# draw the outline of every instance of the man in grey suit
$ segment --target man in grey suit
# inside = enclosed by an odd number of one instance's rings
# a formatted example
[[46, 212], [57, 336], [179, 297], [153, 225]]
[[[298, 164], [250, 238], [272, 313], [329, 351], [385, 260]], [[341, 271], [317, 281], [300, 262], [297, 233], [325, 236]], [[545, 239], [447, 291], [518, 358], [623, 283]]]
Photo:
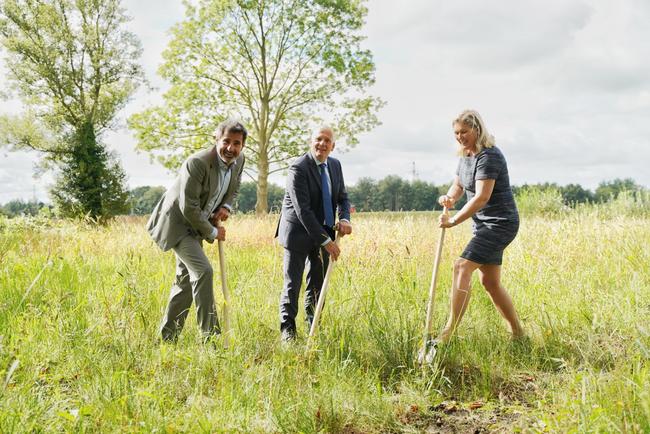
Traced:
[[314, 308], [319, 296], [330, 256], [336, 261], [340, 253], [339, 247], [333, 242], [335, 238], [335, 215], [338, 207], [339, 224], [338, 229], [340, 236], [350, 234], [352, 230], [350, 222], [350, 206], [345, 186], [340, 161], [328, 156], [335, 147], [334, 133], [330, 127], [324, 127], [315, 131], [311, 140], [310, 150], [295, 161], [289, 169], [281, 214], [276, 235], [284, 249], [284, 285], [280, 301], [280, 325], [283, 341], [295, 340], [296, 334], [295, 318], [298, 310], [298, 300], [305, 264], [309, 263], [305, 301], [306, 316], [309, 326], [313, 318]]
[[225, 229], [216, 223], [227, 219], [232, 209], [232, 203], [238, 191], [244, 164], [243, 148], [247, 137], [247, 130], [239, 122], [230, 120], [220, 123], [214, 135], [216, 144], [191, 156], [184, 162], [172, 187], [168, 189], [154, 209], [147, 224], [147, 230], [163, 251], [173, 250], [176, 257], [176, 278], [171, 290], [168, 305], [161, 326], [161, 333], [163, 341], [175, 341], [182, 329], [193, 299], [196, 305], [198, 323], [205, 341], [220, 333], [213, 292], [213, 269], [202, 247], [202, 240], [212, 243], [216, 239], [225, 241]]

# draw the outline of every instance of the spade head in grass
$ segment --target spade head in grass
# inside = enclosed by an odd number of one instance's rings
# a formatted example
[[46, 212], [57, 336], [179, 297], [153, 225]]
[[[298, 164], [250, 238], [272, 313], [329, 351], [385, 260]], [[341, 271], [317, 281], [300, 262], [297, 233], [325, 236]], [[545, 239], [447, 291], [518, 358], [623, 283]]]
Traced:
[[418, 364], [423, 365], [428, 365], [432, 364], [437, 354], [438, 340], [434, 339], [427, 339], [425, 344], [423, 348], [419, 350], [418, 357]]

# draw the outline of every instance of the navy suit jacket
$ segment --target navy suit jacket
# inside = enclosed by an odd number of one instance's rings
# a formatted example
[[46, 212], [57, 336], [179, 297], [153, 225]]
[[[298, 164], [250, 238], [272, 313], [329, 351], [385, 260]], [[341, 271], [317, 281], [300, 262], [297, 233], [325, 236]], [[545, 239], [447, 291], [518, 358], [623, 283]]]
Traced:
[[[306, 253], [321, 245], [330, 235], [323, 225], [325, 217], [323, 208], [320, 171], [318, 165], [310, 151], [298, 158], [291, 166], [290, 165], [280, 219], [276, 233], [280, 243], [285, 248]], [[339, 219], [350, 219], [350, 206], [340, 163], [336, 158], [328, 157], [327, 162], [332, 187], [331, 192], [333, 209], [336, 215], [337, 209]]]

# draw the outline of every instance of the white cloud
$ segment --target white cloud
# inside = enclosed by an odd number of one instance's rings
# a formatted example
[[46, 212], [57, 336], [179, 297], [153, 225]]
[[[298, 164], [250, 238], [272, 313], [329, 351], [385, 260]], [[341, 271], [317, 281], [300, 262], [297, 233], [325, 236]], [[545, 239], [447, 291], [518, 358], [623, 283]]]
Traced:
[[47, 192], [48, 186], [53, 182], [51, 177], [47, 175], [38, 177], [34, 176], [34, 155], [30, 153], [10, 153], [5, 150], [0, 150], [0, 185], [3, 187], [0, 191], [0, 204], [19, 198], [26, 200], [30, 200], [34, 198], [41, 200], [47, 200], [48, 197]]
[[[446, 161], [453, 152], [450, 121], [461, 109], [474, 108], [480, 111], [508, 158], [515, 183], [553, 181], [562, 183], [576, 182], [592, 188], [605, 179], [630, 176], [646, 185], [650, 185], [650, 171], [645, 170], [643, 163], [650, 155], [648, 140], [650, 129], [646, 121], [650, 113], [650, 48], [642, 42], [649, 39], [650, 8], [644, 1], [521, 1], [485, 2], [465, 0], [455, 2], [421, 1], [416, 8], [396, 8], [393, 2], [371, 1], [368, 23], [368, 43], [377, 56], [377, 92], [390, 103], [381, 117], [385, 124], [369, 135], [373, 138], [400, 135], [404, 121], [419, 125], [418, 144], [431, 147], [431, 155], [422, 162], [434, 166], [436, 161]], [[439, 181], [432, 170], [428, 179]], [[378, 177], [391, 173], [387, 167]]]
[[[513, 184], [537, 182], [579, 183], [592, 189], [600, 182], [618, 177], [632, 177], [638, 182], [650, 187], [650, 171], [645, 168], [650, 157], [650, 64], [650, 2], [643, 0], [506, 0], [492, 3], [479, 0], [411, 0], [407, 1], [369, 0], [365, 45], [374, 52], [377, 68], [377, 82], [372, 92], [389, 102], [380, 115], [383, 125], [362, 136], [359, 147], [337, 155], [342, 160], [348, 184], [364, 176], [380, 178], [393, 173], [408, 178], [414, 161], [420, 178], [438, 183], [449, 182], [455, 169], [455, 149], [450, 122], [462, 109], [474, 108], [480, 111], [508, 159]], [[143, 63], [151, 84], [164, 89], [166, 84], [154, 74], [162, 60], [161, 53], [169, 39], [168, 28], [183, 18], [183, 6], [177, 0], [153, 1], [128, 0], [124, 4], [134, 18], [130, 27], [144, 43]], [[106, 135], [105, 140], [120, 153], [132, 185], [168, 185], [173, 175], [149, 162], [147, 156], [133, 153], [134, 139], [125, 131]], [[140, 91], [124, 112], [123, 117], [160, 100], [160, 94]], [[31, 171], [24, 169], [10, 177], [24, 177], [23, 185], [32, 186]], [[0, 173], [14, 163], [0, 162]], [[273, 176], [272, 181], [283, 184], [281, 176]], [[0, 194], [0, 202], [9, 198]]]

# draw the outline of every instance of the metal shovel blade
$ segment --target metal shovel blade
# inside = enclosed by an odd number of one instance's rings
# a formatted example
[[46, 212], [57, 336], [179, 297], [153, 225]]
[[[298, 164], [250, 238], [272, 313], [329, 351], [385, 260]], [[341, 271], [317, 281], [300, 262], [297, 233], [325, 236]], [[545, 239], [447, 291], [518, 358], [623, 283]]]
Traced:
[[423, 347], [418, 353], [418, 365], [428, 365], [432, 364], [436, 356], [438, 343], [435, 339], [428, 339]]

